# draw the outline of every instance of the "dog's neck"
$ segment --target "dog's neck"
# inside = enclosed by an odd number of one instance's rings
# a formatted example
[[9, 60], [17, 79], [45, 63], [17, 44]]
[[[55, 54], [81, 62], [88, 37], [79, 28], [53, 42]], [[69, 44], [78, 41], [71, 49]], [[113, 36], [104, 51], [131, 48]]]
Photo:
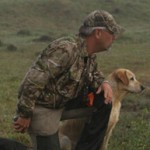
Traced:
[[126, 94], [129, 93], [125, 90], [120, 88], [119, 84], [118, 84], [114, 78], [115, 77], [109, 76], [108, 75], [107, 80], [108, 80], [110, 85], [111, 85], [113, 91], [113, 95], [114, 103], [119, 102], [121, 102]]

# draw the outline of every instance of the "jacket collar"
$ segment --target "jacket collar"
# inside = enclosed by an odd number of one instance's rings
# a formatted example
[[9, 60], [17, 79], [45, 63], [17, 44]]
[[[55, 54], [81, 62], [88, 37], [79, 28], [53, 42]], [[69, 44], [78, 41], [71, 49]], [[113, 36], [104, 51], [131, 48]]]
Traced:
[[79, 52], [79, 55], [82, 57], [89, 57], [89, 55], [87, 51], [87, 47], [86, 40], [83, 38], [79, 36], [77, 36], [77, 44]]

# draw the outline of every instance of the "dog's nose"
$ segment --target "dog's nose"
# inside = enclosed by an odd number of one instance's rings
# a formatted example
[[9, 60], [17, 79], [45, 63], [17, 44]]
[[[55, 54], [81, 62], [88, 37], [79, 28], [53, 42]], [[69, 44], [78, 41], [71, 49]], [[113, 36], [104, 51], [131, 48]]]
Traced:
[[142, 92], [145, 88], [142, 84], [141, 87]]

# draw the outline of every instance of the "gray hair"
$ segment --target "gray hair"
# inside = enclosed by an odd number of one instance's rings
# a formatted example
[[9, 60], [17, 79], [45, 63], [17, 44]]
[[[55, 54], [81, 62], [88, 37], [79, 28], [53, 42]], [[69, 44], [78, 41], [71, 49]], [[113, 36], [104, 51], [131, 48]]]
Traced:
[[91, 35], [95, 29], [106, 29], [106, 27], [87, 27], [81, 26], [79, 30], [79, 35], [82, 37], [87, 37]]

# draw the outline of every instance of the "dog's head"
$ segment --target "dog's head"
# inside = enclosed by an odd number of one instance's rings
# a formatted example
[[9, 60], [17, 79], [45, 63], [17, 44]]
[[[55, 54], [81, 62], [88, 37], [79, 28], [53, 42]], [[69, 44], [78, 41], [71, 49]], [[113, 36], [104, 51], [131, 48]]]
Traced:
[[113, 80], [114, 78], [117, 85], [120, 90], [124, 90], [129, 92], [136, 93], [142, 92], [145, 88], [144, 87], [136, 78], [134, 73], [127, 69], [118, 69], [114, 71], [111, 76], [113, 77]]

